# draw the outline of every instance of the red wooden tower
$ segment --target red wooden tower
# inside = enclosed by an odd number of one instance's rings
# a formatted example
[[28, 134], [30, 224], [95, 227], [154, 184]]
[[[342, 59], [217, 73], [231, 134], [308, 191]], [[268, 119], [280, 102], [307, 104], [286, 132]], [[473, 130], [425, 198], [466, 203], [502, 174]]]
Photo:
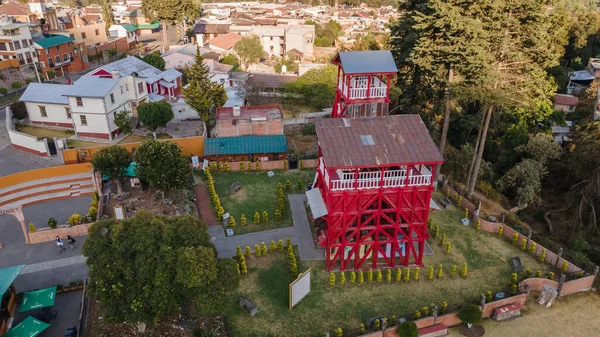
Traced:
[[335, 100], [331, 117], [345, 117], [350, 118], [380, 116], [388, 116], [389, 102], [389, 93], [390, 77], [398, 72], [395, 62], [389, 50], [369, 51], [339, 52], [332, 62], [338, 66], [338, 75]]
[[320, 156], [313, 188], [307, 192], [313, 216], [325, 221], [317, 221], [321, 233], [319, 240], [326, 249], [327, 270], [365, 269], [413, 265], [421, 266], [425, 242], [429, 237], [426, 229], [436, 166], [442, 163], [443, 159], [419, 115], [401, 115], [387, 116], [389, 77], [397, 71], [389, 51], [369, 51], [365, 52], [340, 52], [333, 61], [339, 68], [337, 95], [331, 119], [315, 119]]

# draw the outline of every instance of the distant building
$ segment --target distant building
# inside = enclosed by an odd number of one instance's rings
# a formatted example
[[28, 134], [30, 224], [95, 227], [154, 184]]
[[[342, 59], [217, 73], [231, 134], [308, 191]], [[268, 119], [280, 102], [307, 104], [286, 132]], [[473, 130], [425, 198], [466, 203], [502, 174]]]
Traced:
[[109, 28], [109, 36], [112, 38], [127, 37], [127, 42], [130, 46], [130, 47], [138, 43], [138, 36], [136, 32], [137, 28], [133, 25], [128, 23], [121, 24], [117, 24], [113, 25]]
[[247, 136], [241, 136], [217, 138], [206, 138], [204, 141], [204, 151], [205, 159], [212, 161], [262, 161], [281, 160], [286, 157], [287, 149], [287, 143], [285, 135], [281, 134], [279, 135]]
[[[204, 57], [204, 65], [208, 68], [211, 79], [213, 82], [222, 84], [226, 87], [229, 86], [229, 76], [233, 68], [231, 65], [223, 64], [218, 61], [220, 54], [212, 52], [208, 49], [200, 48], [200, 52]], [[165, 68], [167, 69], [172, 68], [181, 69], [196, 63], [195, 58], [197, 50], [197, 46], [192, 44], [188, 44], [178, 49], [173, 49], [163, 54], [162, 56], [165, 61]]]
[[25, 23], [39, 24], [43, 26], [45, 31], [50, 30], [57, 30], [61, 28], [56, 12], [54, 9], [46, 7], [44, 0], [28, 0], [27, 5], [19, 2], [7, 2], [4, 4], [0, 5], [0, 13], [5, 14], [9, 17], [18, 21]]
[[260, 106], [224, 107], [218, 108], [216, 114], [215, 136], [220, 137], [262, 135], [270, 135], [283, 134], [283, 115], [278, 105], [273, 106]]
[[237, 25], [231, 27], [231, 31], [236, 32], [243, 36], [258, 35], [264, 50], [270, 56], [275, 56], [284, 57], [288, 51], [295, 49], [304, 55], [312, 57], [314, 51], [315, 25], [287, 25], [265, 26], [247, 26]]
[[88, 68], [86, 48], [84, 42], [76, 42], [73, 38], [62, 35], [47, 35], [42, 39], [36, 40], [34, 44], [38, 54], [39, 63], [42, 73], [46, 75], [51, 70], [55, 72], [56, 76], [60, 76], [84, 70]]
[[196, 42], [199, 46], [203, 46], [210, 40], [221, 35], [228, 34], [230, 29], [231, 23], [212, 23], [201, 21], [195, 24], [193, 28], [194, 33], [196, 37]]
[[574, 111], [580, 99], [576, 96], [563, 94], [556, 94], [554, 97], [554, 110], [556, 110], [561, 111], [566, 113]]
[[8, 67], [17, 68], [26, 65], [34, 65], [38, 60], [28, 23], [13, 23], [12, 20], [3, 14], [0, 20], [0, 70]]
[[220, 35], [208, 41], [208, 47], [213, 50], [218, 52], [235, 54], [234, 47], [236, 43], [242, 39], [242, 36], [236, 33], [229, 33]]

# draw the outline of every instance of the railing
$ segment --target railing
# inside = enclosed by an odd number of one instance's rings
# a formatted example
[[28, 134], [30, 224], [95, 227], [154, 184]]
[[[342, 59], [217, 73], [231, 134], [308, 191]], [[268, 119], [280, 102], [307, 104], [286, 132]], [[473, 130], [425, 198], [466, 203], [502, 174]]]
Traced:
[[382, 181], [381, 176], [381, 171], [364, 172], [360, 172], [356, 180], [353, 172], [346, 172], [342, 173], [342, 179], [330, 180], [327, 170], [323, 170], [323, 166], [320, 166], [325, 176], [326, 183], [333, 191], [337, 190], [368, 189], [383, 187], [418, 186], [427, 185], [431, 185], [432, 174], [424, 165], [419, 172], [420, 174], [409, 173], [407, 180], [407, 169], [384, 171], [384, 176]]
[[[345, 82], [343, 77], [338, 78], [338, 87], [341, 91], [343, 95], [350, 99], [382, 98], [387, 96], [387, 86], [381, 81], [375, 77], [366, 77], [356, 77], [351, 80], [349, 89]], [[370, 80], [370, 84], [368, 83]]]

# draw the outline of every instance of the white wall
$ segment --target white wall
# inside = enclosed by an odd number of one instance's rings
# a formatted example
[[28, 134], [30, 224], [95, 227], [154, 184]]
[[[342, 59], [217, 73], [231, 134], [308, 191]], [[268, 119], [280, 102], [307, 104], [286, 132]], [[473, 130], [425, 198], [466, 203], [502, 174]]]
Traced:
[[[69, 97], [69, 102], [72, 109], [72, 114], [77, 134], [81, 132], [88, 133], [103, 133], [108, 134], [110, 133], [105, 111], [106, 111], [103, 98], [90, 98], [82, 97], [83, 106], [77, 106], [76, 101], [76, 97]], [[81, 122], [80, 115], [85, 115], [87, 120], [87, 125], [83, 125]]]
[[165, 69], [174, 68], [179, 68], [184, 67], [187, 65], [191, 65], [195, 63], [195, 61], [194, 57], [179, 53], [173, 53], [162, 58], [165, 60], [166, 66], [165, 64]]
[[50, 155], [46, 139], [38, 140], [37, 137], [28, 135], [15, 130], [12, 123], [12, 113], [9, 107], [7, 105], [6, 110], [5, 126], [12, 144], [32, 150], [44, 156], [48, 156]]
[[[72, 120], [67, 118], [66, 108], [70, 107], [67, 105], [42, 103], [24, 102], [31, 122], [56, 123], [67, 123], [71, 124]], [[46, 110], [47, 117], [42, 117], [40, 111], [40, 106], [44, 106]]]

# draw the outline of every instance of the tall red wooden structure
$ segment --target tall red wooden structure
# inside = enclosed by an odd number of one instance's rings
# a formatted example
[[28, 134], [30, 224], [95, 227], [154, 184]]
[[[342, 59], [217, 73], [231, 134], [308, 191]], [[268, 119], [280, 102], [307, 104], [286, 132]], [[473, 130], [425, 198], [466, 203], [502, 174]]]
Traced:
[[[428, 217], [436, 165], [442, 163], [443, 159], [419, 115], [407, 115], [381, 116], [383, 111], [372, 106], [389, 103], [386, 87], [386, 97], [374, 97], [357, 101], [344, 97], [343, 91], [353, 92], [352, 84], [363, 84], [359, 81], [349, 80], [350, 87], [343, 90], [339, 89], [335, 104], [344, 103], [333, 109], [332, 117], [342, 118], [315, 119], [320, 155], [313, 189], [307, 192], [313, 216], [326, 220], [325, 237], [321, 244], [326, 247], [327, 270], [365, 269], [413, 265], [421, 266], [425, 241], [428, 237], [426, 226]], [[360, 73], [369, 78], [378, 78], [382, 75], [389, 75], [390, 67], [380, 67], [372, 71], [387, 71], [383, 73]], [[356, 60], [354, 56], [348, 58], [344, 56], [354, 52], [338, 54], [334, 61], [340, 62], [338, 67], [348, 69], [345, 59]], [[357, 52], [364, 63], [370, 63], [374, 57], [368, 57], [368, 52]], [[364, 116], [367, 111], [376, 117], [344, 118], [349, 110], [355, 117]], [[391, 64], [377, 51], [379, 64]], [[346, 69], [345, 76], [351, 76]]]
[[350, 118], [380, 116], [388, 116], [390, 77], [398, 72], [396, 65], [390, 51], [384, 50], [382, 51], [367, 51], [341, 52], [331, 61], [338, 66], [338, 74], [336, 90], [336, 96], [332, 111], [331, 118], [345, 117]]

